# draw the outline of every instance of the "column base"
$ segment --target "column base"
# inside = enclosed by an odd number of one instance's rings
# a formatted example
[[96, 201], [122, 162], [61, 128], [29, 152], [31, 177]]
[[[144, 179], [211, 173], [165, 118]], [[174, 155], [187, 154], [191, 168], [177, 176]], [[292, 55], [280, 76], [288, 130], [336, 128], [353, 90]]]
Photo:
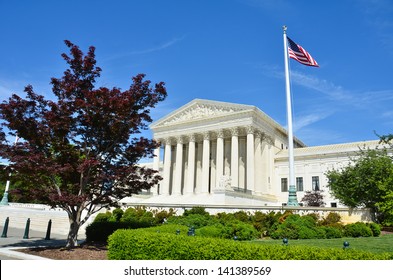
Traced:
[[290, 206], [299, 206], [299, 204], [297, 200], [296, 190], [296, 186], [292, 185], [289, 187], [288, 196], [288, 201], [287, 205]]
[[9, 205], [8, 200], [8, 192], [4, 192], [3, 198], [2, 199], [0, 203], [0, 206], [7, 206]]

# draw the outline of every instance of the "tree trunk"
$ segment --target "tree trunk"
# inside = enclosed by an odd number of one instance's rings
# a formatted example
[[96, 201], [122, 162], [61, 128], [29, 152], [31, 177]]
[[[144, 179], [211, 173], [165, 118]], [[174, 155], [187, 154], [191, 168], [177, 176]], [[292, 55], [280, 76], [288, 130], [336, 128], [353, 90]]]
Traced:
[[69, 219], [70, 225], [69, 232], [67, 237], [67, 241], [66, 248], [72, 248], [77, 246], [78, 244], [78, 232], [81, 225], [81, 217], [79, 214], [75, 215], [70, 215], [69, 213]]

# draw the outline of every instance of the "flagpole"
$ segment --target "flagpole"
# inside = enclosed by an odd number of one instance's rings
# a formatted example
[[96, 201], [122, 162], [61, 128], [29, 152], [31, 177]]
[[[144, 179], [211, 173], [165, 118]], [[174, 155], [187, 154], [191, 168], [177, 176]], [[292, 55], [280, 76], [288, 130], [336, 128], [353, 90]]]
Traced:
[[288, 146], [289, 168], [289, 180], [288, 199], [287, 206], [299, 206], [297, 199], [296, 190], [296, 186], [294, 170], [294, 150], [293, 139], [292, 116], [292, 109], [290, 87], [289, 66], [288, 49], [287, 36], [286, 34], [287, 26], [284, 25], [283, 28], [284, 52], [285, 70], [286, 90], [287, 110], [288, 134]]

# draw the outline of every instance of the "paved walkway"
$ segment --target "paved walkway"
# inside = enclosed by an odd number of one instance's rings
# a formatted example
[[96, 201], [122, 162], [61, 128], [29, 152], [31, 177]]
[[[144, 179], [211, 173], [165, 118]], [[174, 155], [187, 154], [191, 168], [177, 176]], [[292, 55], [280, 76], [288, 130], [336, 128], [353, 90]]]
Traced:
[[[23, 238], [25, 230], [16, 228], [8, 228], [7, 237], [0, 238], [0, 260], [45, 260], [45, 258], [40, 257], [15, 251], [15, 249], [30, 247], [55, 246], [64, 246], [66, 243], [66, 236], [61, 235], [57, 234], [51, 234], [50, 240], [45, 240], [46, 232], [29, 231], [29, 238], [25, 239]], [[0, 233], [3, 233], [3, 227], [0, 228]]]

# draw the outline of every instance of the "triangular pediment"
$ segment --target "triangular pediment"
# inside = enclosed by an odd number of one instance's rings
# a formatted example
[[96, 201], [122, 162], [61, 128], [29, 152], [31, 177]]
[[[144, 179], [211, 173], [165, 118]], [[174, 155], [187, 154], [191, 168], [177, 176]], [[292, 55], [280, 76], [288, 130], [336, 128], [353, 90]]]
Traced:
[[198, 99], [194, 99], [194, 100], [168, 115], [159, 120], [151, 125], [153, 129], [158, 127], [175, 125], [205, 119], [209, 119], [218, 117], [227, 116], [238, 113], [239, 112], [252, 110], [255, 108], [254, 106], [215, 101]]

